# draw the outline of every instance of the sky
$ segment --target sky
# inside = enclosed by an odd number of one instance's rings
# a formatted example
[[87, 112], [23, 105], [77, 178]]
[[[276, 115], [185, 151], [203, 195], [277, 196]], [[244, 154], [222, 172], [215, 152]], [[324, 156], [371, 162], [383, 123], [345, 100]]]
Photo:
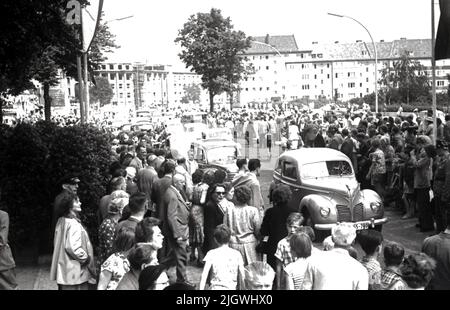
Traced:
[[[328, 16], [327, 12], [350, 16], [363, 24], [370, 32], [375, 41], [390, 41], [402, 38], [415, 39], [431, 39], [431, 0], [275, 0], [116, 0], [104, 0], [103, 9], [112, 33], [116, 35], [116, 43], [121, 46], [112, 54], [108, 54], [108, 62], [145, 62], [149, 64], [165, 64], [172, 65], [174, 69], [187, 71], [178, 56], [180, 49], [174, 42], [178, 32], [191, 15], [201, 12], [205, 13], [214, 8], [220, 9], [224, 17], [230, 17], [235, 29], [244, 31], [247, 36], [284, 35], [294, 35], [298, 46], [309, 46], [313, 40], [320, 43], [365, 41], [370, 43], [370, 38], [364, 28], [350, 19]], [[436, 31], [439, 18], [439, 0], [435, 0], [435, 17]], [[122, 20], [114, 20], [131, 15], [134, 17]]]

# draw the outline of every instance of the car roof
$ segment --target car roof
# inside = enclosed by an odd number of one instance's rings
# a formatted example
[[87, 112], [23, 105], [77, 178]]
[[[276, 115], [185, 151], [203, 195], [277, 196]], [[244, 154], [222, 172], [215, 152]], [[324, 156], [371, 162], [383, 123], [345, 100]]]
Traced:
[[339, 151], [329, 148], [300, 148], [302, 149], [287, 151], [280, 155], [279, 159], [285, 159], [292, 160], [296, 162], [300, 165], [310, 163], [327, 161], [336, 160], [342, 160], [349, 161], [348, 157], [343, 153]]
[[206, 148], [212, 148], [224, 146], [225, 147], [234, 146], [232, 147], [237, 146], [237, 143], [232, 140], [222, 139], [204, 139], [204, 140], [192, 142], [195, 144], [197, 144], [205, 147]]

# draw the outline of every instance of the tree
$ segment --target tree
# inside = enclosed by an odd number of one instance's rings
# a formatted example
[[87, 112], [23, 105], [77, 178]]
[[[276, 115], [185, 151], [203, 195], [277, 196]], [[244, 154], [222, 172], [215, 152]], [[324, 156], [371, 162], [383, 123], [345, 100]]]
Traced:
[[111, 100], [114, 94], [112, 89], [109, 83], [108, 79], [100, 76], [94, 78], [95, 80], [95, 85], [90, 87], [89, 91], [91, 104], [96, 102], [99, 101], [100, 103], [100, 107], [102, 107], [110, 103]]
[[399, 60], [394, 62], [392, 67], [383, 68], [380, 81], [382, 85], [387, 102], [396, 101], [406, 102], [408, 105], [410, 101], [415, 101], [419, 98], [430, 98], [430, 86], [426, 75], [424, 66], [415, 60], [411, 60], [406, 50], [404, 51]]
[[210, 99], [210, 111], [214, 111], [214, 96], [224, 91], [231, 92], [235, 91], [245, 69], [242, 64], [242, 56], [244, 51], [250, 47], [250, 37], [246, 37], [245, 32], [233, 30], [230, 18], [224, 18], [221, 14], [221, 10], [212, 8], [210, 13], [197, 13], [197, 15], [191, 15], [189, 19], [184, 25], [183, 29], [179, 30], [178, 35], [174, 42], [181, 44], [182, 51], [179, 55], [180, 59], [194, 72], [202, 76], [202, 87], [208, 90]]
[[191, 101], [195, 103], [195, 102], [200, 100], [200, 96], [201, 90], [198, 84], [191, 84], [189, 85], [184, 86], [184, 95], [181, 100], [182, 103], [187, 103], [191, 102]]

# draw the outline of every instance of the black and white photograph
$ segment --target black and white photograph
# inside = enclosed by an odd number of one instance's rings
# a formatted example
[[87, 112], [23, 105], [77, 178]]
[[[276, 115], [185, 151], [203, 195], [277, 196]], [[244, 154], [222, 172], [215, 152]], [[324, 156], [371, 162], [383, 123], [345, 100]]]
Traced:
[[158, 300], [168, 295], [167, 306], [228, 307], [236, 305], [278, 305], [284, 300], [273, 291], [307, 290], [335, 291], [368, 290], [450, 290], [450, 0], [258, 0], [44, 0], [5, 0], [0, 2], [0, 231], [0, 290], [42, 291], [63, 290], [135, 290], [178, 291], [157, 293]]

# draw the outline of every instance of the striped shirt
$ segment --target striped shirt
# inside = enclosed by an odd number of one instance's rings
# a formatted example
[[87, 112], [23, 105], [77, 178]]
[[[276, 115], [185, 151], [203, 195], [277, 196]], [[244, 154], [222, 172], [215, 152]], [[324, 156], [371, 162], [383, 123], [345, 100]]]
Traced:
[[307, 266], [307, 260], [304, 258], [298, 258], [296, 261], [289, 264], [284, 268], [285, 271], [292, 286], [292, 282], [293, 284], [293, 289], [291, 286], [291, 289], [297, 290], [301, 290], [303, 283]]

